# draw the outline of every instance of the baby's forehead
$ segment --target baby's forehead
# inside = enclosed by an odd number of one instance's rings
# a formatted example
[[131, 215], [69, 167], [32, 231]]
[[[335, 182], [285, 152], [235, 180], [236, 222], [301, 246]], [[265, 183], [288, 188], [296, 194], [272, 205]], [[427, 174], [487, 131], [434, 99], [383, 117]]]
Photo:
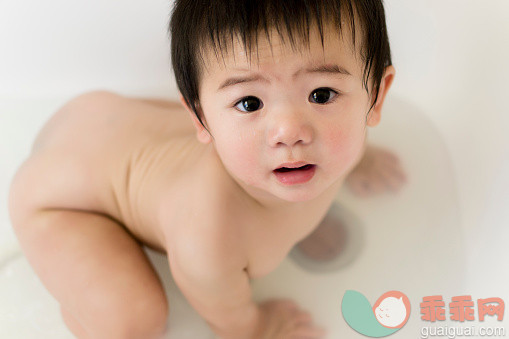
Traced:
[[340, 63], [356, 72], [361, 70], [362, 63], [359, 48], [353, 44], [350, 32], [339, 32], [333, 28], [329, 27], [323, 33], [323, 42], [317, 29], [310, 29], [309, 38], [295, 36], [292, 44], [288, 36], [271, 30], [268, 37], [263, 32], [258, 35], [251, 46], [242, 42], [239, 37], [234, 37], [227, 46], [223, 45], [221, 49], [210, 44], [202, 50], [202, 66], [209, 72], [215, 70], [227, 71], [233, 69], [259, 69], [265, 65], [275, 65], [291, 61], [300, 62], [304, 64], [323, 64]]

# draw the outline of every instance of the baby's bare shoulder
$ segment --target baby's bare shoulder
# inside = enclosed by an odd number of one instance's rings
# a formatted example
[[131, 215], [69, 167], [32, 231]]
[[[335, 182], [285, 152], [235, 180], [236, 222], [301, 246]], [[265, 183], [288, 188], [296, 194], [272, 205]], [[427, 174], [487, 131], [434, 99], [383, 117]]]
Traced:
[[107, 214], [108, 207], [112, 205], [112, 178], [117, 177], [133, 149], [149, 138], [156, 140], [162, 135], [176, 133], [182, 127], [181, 118], [174, 119], [173, 115], [166, 110], [107, 91], [95, 91], [80, 95], [63, 105], [44, 125], [36, 137], [30, 155], [19, 168], [11, 184], [11, 190], [18, 196], [23, 196], [23, 210], [33, 210], [47, 207], [75, 209], [98, 212]]

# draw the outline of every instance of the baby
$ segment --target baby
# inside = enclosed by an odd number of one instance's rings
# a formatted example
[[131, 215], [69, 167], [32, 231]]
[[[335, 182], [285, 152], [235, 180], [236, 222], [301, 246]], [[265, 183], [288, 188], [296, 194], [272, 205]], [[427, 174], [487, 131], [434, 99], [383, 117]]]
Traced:
[[37, 136], [30, 156], [19, 168], [10, 187], [9, 212], [16, 235], [29, 263], [50, 293], [58, 300], [66, 326], [79, 338], [159, 338], [165, 333], [169, 307], [161, 282], [142, 249], [143, 244], [167, 254], [172, 276], [186, 298], [219, 337], [226, 339], [321, 338], [325, 332], [314, 324], [311, 316], [290, 300], [272, 299], [259, 304], [252, 301], [250, 280], [271, 273], [297, 243], [311, 242], [341, 186], [345, 183], [361, 195], [366, 183], [381, 191], [384, 185], [398, 189], [402, 182], [402, 171], [391, 153], [366, 145], [367, 127], [379, 124], [384, 99], [396, 74], [391, 62], [382, 1], [328, 0], [288, 1], [213, 1], [177, 0], [173, 10], [170, 28], [173, 66], [182, 103], [130, 98], [104, 91], [89, 92], [70, 101], [52, 116]]

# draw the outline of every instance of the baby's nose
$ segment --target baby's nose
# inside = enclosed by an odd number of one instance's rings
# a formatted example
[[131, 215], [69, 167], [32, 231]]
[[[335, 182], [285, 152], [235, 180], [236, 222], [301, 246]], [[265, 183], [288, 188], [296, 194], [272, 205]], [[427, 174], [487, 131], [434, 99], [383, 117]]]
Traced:
[[300, 142], [304, 144], [311, 142], [313, 135], [311, 124], [304, 116], [304, 114], [297, 112], [286, 113], [278, 114], [274, 119], [270, 128], [269, 139], [269, 143], [273, 146], [277, 146], [283, 144], [289, 146], [293, 146]]

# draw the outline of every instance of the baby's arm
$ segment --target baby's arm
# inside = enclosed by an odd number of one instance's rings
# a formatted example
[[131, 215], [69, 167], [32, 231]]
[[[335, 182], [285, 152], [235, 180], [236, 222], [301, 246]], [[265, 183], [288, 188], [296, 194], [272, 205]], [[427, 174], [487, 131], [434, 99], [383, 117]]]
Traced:
[[252, 300], [252, 293], [248, 275], [245, 269], [247, 265], [247, 258], [243, 244], [232, 232], [222, 231], [212, 231], [215, 227], [205, 227], [198, 230], [190, 228], [183, 228], [173, 245], [169, 247], [168, 256], [172, 273], [175, 281], [189, 302], [207, 322], [214, 332], [222, 339], [273, 339], [286, 338], [291, 339], [305, 337], [311, 339], [323, 338], [324, 330], [316, 327], [310, 314], [297, 306], [292, 300], [278, 299], [271, 299], [258, 304]]
[[224, 241], [213, 241], [218, 237], [211, 237], [204, 233], [198, 234], [186, 230], [185, 234], [181, 233], [168, 254], [171, 270], [175, 281], [193, 308], [204, 318], [215, 333], [224, 339], [236, 338], [254, 338], [260, 319], [260, 311], [257, 304], [251, 299], [251, 289], [247, 273], [244, 269], [247, 263], [245, 257], [241, 255], [240, 246], [235, 244], [224, 245]]

